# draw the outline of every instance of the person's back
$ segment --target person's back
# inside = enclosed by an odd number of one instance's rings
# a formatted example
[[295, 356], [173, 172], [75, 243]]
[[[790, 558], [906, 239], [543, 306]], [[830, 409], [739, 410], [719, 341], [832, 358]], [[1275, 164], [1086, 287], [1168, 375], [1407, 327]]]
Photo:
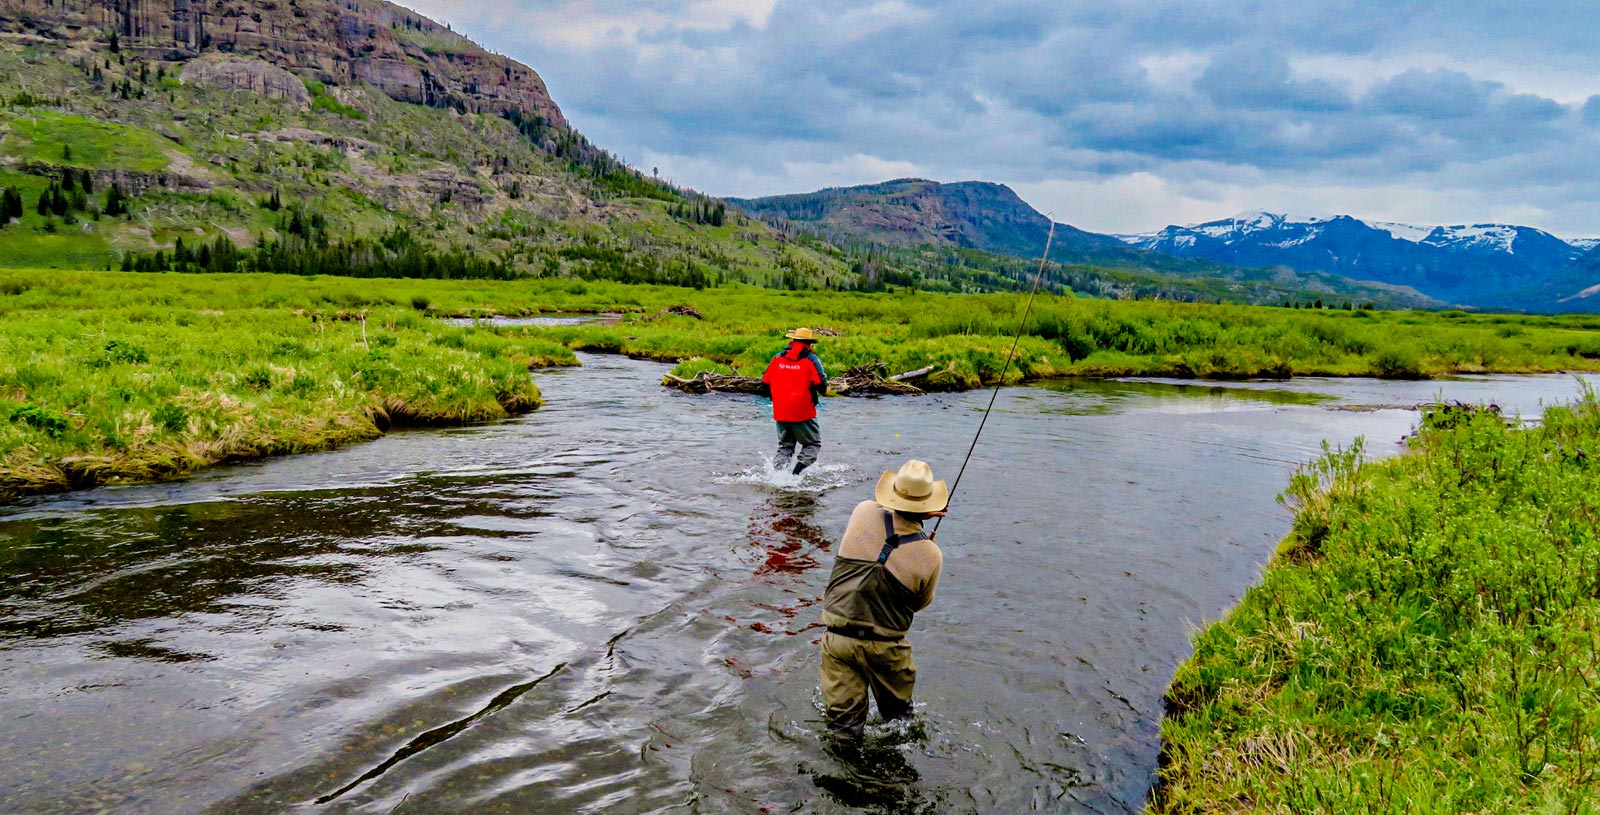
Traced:
[[[835, 574], [856, 573], [882, 576], [862, 579], [883, 581], [882, 590], [874, 584], [870, 593], [836, 587], [832, 579], [824, 603], [823, 624], [831, 629], [855, 630], [872, 636], [890, 639], [901, 637], [909, 630], [913, 614], [931, 604], [942, 568], [942, 552], [932, 539], [921, 537], [922, 525], [884, 507], [873, 499], [860, 502], [853, 512], [836, 552]], [[877, 565], [889, 532], [885, 525], [886, 516], [891, 522], [894, 536], [910, 539], [897, 544], [886, 556], [882, 571], [866, 569], [864, 565]]]
[[798, 474], [815, 462], [820, 450], [821, 438], [820, 427], [817, 421], [817, 406], [827, 387], [827, 379], [821, 359], [810, 348], [816, 337], [809, 328], [798, 328], [784, 336], [792, 341], [771, 360], [762, 377], [763, 390], [772, 400], [773, 416], [779, 438], [779, 447], [774, 460], [774, 468], [784, 468], [794, 458], [793, 473]]
[[858, 503], [840, 542], [824, 599], [822, 618], [826, 630], [821, 643], [821, 684], [829, 726], [836, 731], [859, 734], [867, 721], [869, 690], [885, 720], [909, 716], [916, 672], [907, 635], [915, 613], [931, 605], [942, 569], [942, 553], [931, 537], [922, 531], [923, 520], [942, 515], [949, 496], [943, 481], [933, 481], [931, 469], [923, 462], [912, 459], [898, 473], [884, 472], [875, 491], [875, 499]]
[[770, 387], [774, 420], [780, 422], [801, 422], [816, 418], [817, 388], [825, 383], [820, 359], [804, 342], [794, 341], [771, 359], [761, 381]]

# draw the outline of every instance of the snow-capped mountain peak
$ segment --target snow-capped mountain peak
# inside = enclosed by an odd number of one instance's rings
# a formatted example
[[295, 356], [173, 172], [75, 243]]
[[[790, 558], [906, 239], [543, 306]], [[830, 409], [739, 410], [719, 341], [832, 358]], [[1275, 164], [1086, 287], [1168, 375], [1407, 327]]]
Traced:
[[1414, 286], [1430, 295], [1459, 302], [1491, 302], [1495, 294], [1533, 285], [1566, 267], [1600, 241], [1568, 242], [1532, 227], [1487, 223], [1434, 226], [1364, 220], [1342, 215], [1277, 213], [1253, 210], [1220, 220], [1186, 226], [1170, 226], [1153, 233], [1116, 237], [1141, 249], [1244, 266], [1284, 266], [1302, 271], [1324, 272], [1362, 279]]

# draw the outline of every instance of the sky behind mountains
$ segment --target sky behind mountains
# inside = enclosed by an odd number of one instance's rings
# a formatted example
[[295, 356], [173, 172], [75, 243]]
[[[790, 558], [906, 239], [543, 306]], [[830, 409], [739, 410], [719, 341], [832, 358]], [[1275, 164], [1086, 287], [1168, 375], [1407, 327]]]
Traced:
[[1505, 222], [1536, 226], [1567, 238], [1600, 236], [1600, 4], [1590, 0], [1330, 0], [1276, 1], [1048, 0], [644, 0], [637, 2], [407, 0], [406, 4], [539, 71], [565, 112], [590, 138], [646, 170], [720, 196], [761, 196], [910, 176], [1003, 182], [1056, 219], [1099, 232], [1132, 232], [1221, 218], [1245, 210], [1337, 213], [1418, 224]]

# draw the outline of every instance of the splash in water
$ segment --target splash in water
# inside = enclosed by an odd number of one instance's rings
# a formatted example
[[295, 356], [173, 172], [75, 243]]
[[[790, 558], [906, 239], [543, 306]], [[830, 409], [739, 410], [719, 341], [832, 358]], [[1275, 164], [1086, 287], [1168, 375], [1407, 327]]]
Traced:
[[793, 474], [787, 466], [776, 466], [770, 455], [762, 454], [761, 462], [744, 470], [715, 476], [712, 482], [720, 484], [752, 484], [768, 486], [782, 491], [816, 494], [860, 481], [855, 468], [843, 463], [818, 463], [798, 474]]

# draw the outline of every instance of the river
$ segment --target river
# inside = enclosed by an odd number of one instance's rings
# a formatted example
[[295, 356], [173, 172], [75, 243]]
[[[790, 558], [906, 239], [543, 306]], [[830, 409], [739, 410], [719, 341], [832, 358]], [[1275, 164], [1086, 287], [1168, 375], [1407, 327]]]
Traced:
[[1275, 499], [1298, 463], [1364, 435], [1373, 455], [1393, 454], [1418, 415], [1404, 410], [1339, 411], [1338, 406], [1491, 400], [1524, 417], [1580, 391], [1572, 376], [1496, 377], [1433, 382], [1305, 379], [1282, 383], [1058, 382], [1003, 390], [939, 536], [947, 561], [936, 601], [915, 623], [918, 715], [912, 727], [873, 726], [863, 745], [836, 745], [823, 737], [816, 676], [817, 606], [842, 524], [882, 471], [918, 456], [953, 480], [989, 393], [825, 401], [823, 462], [796, 486], [774, 486], [761, 463], [774, 441], [762, 399], [687, 396], [658, 387], [664, 364], [584, 354], [582, 368], [537, 373], [548, 407], [523, 418], [463, 429], [402, 432], [342, 450], [214, 469], [184, 482], [96, 489], [0, 509], [0, 812], [147, 813], [1138, 812], [1156, 767], [1163, 692], [1197, 625], [1221, 616], [1253, 582], [1291, 520]]

